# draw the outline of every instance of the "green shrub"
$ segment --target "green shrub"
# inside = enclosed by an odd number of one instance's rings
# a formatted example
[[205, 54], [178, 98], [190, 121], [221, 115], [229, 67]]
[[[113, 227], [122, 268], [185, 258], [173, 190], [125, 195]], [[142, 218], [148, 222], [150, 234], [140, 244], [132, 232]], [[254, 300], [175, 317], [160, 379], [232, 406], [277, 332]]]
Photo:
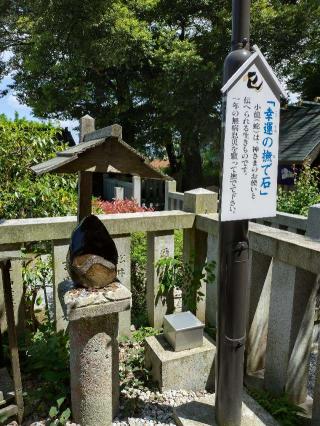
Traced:
[[[147, 313], [146, 310], [146, 278], [147, 256], [147, 245], [146, 234], [141, 232], [132, 234], [131, 245], [131, 285], [133, 305], [132, 312], [132, 321], [135, 326], [139, 327], [148, 325]], [[175, 231], [175, 257], [182, 260], [183, 246], [183, 231]]]
[[213, 282], [215, 278], [215, 274], [214, 273], [216, 264], [215, 261], [206, 262], [203, 268], [199, 269], [194, 267], [194, 261], [184, 262], [181, 257], [161, 257], [156, 264], [156, 266], [160, 284], [158, 295], [161, 296], [166, 296], [174, 289], [182, 290], [184, 305], [187, 309], [196, 314], [197, 303], [203, 299], [204, 295], [201, 291], [201, 283], [204, 282], [209, 284]]
[[286, 191], [280, 187], [278, 191], [277, 210], [294, 214], [299, 214], [307, 216], [308, 212], [308, 208], [312, 205], [320, 202], [319, 182], [320, 174], [320, 170], [317, 168], [311, 168], [310, 163], [305, 162], [299, 174], [295, 171], [294, 186], [292, 190]]
[[69, 343], [68, 334], [64, 332], [56, 332], [52, 323], [48, 322], [45, 324], [41, 325], [37, 331], [29, 336], [25, 348], [20, 348], [24, 351], [21, 357], [22, 361], [22, 370], [25, 375], [25, 381], [31, 384], [27, 388], [27, 411], [41, 415], [47, 415], [52, 403], [58, 399], [63, 398], [65, 408], [70, 405], [70, 384], [69, 361]]
[[11, 219], [16, 218], [62, 216], [76, 213], [77, 201], [77, 179], [75, 175], [62, 175], [48, 174], [37, 177], [29, 167], [55, 156], [55, 152], [64, 150], [68, 147], [59, 140], [60, 130], [51, 125], [19, 119], [9, 120], [4, 115], [0, 115], [0, 189], [1, 193], [0, 206], [0, 218]]
[[264, 408], [277, 420], [280, 425], [285, 426], [301, 426], [301, 419], [298, 414], [304, 414], [305, 412], [302, 408], [294, 404], [289, 401], [287, 395], [279, 396], [275, 396], [268, 392], [264, 390], [252, 389], [248, 389], [248, 393]]

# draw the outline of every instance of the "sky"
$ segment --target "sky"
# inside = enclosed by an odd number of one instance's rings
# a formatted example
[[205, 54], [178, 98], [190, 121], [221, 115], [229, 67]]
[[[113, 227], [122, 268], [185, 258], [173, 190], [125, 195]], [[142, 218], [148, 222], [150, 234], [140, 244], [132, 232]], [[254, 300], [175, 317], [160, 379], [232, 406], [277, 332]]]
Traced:
[[[25, 118], [29, 120], [41, 121], [34, 116], [31, 108], [26, 105], [21, 104], [13, 91], [9, 91], [8, 95], [4, 97], [0, 97], [0, 114], [5, 114], [9, 119], [14, 119], [16, 111], [20, 117]], [[79, 138], [78, 131], [73, 130], [78, 124], [78, 122], [74, 120], [59, 120], [58, 122], [62, 128], [67, 127], [72, 133], [74, 139], [77, 143]], [[12, 84], [12, 79], [9, 75], [0, 82], [0, 91], [6, 89], [8, 85]], [[5, 52], [5, 58], [9, 59], [10, 54], [7, 52]]]

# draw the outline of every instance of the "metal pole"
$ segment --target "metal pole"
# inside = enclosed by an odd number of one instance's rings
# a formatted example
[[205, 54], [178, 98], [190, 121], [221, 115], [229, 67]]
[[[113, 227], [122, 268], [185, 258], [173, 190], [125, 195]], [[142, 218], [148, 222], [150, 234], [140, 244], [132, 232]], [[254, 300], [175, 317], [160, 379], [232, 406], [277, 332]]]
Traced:
[[[248, 304], [249, 265], [248, 220], [225, 222], [219, 221], [220, 252], [218, 300], [218, 325], [216, 371], [216, 421], [219, 426], [240, 426], [241, 418], [243, 379], [244, 350]], [[227, 57], [224, 64], [224, 84], [251, 55], [249, 48], [250, 0], [233, 0], [232, 39], [232, 50]], [[223, 100], [222, 155], [223, 160], [224, 127], [225, 119], [225, 99]]]

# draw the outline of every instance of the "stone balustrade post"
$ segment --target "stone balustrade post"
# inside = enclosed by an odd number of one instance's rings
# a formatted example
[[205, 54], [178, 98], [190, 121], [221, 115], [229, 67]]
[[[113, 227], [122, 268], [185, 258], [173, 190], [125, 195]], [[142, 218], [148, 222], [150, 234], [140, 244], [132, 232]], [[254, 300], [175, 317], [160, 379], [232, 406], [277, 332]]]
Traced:
[[165, 183], [165, 209], [166, 211], [172, 209], [170, 208], [169, 197], [169, 192], [176, 192], [176, 181], [174, 180], [166, 180]]
[[269, 312], [271, 285], [272, 259], [270, 257], [250, 249], [251, 278], [250, 276], [250, 296], [247, 331], [246, 352], [246, 367], [248, 374], [253, 373], [263, 369], [265, 364], [265, 357], [268, 328]]
[[54, 318], [55, 326], [57, 331], [66, 330], [68, 323], [65, 318], [63, 310], [59, 299], [58, 292], [59, 285], [63, 282], [70, 279], [68, 273], [66, 269], [66, 259], [69, 247], [70, 240], [64, 239], [66, 240], [54, 240], [52, 244], [53, 260], [53, 291], [54, 313]]
[[319, 344], [318, 351], [317, 363], [316, 376], [313, 399], [313, 404], [312, 417], [311, 426], [318, 426], [320, 423], [320, 346]]
[[309, 206], [308, 215], [306, 232], [306, 236], [308, 236], [314, 239], [319, 240], [320, 240], [320, 204], [316, 204], [310, 207]]
[[66, 316], [69, 322], [70, 346], [70, 358], [71, 390], [72, 413], [74, 421], [82, 426], [110, 426], [118, 411], [119, 399], [119, 371], [118, 330], [118, 313], [131, 308], [131, 294], [127, 288], [117, 282], [108, 287], [94, 291], [82, 288], [76, 288], [72, 281], [65, 281], [59, 285], [59, 297]]
[[307, 395], [307, 384], [309, 357], [311, 347], [316, 297], [319, 286], [319, 282], [314, 274], [291, 265], [282, 262], [274, 258], [272, 266], [272, 276], [267, 344], [265, 370], [265, 388], [276, 394], [286, 392], [291, 401], [295, 403], [303, 403]]
[[157, 328], [161, 328], [163, 324], [163, 318], [166, 313], [171, 313], [174, 308], [173, 294], [169, 294], [166, 296], [159, 296], [159, 280], [156, 263], [162, 257], [174, 257], [174, 231], [172, 230], [165, 231], [149, 232], [147, 234], [147, 282], [146, 295], [148, 319], [151, 326]]
[[217, 264], [214, 271], [215, 279], [210, 284], [206, 285], [205, 306], [205, 323], [210, 327], [217, 327], [218, 292], [217, 287], [217, 280], [218, 268], [217, 268], [219, 256], [219, 237], [209, 234], [207, 236], [207, 262], [209, 263], [213, 261]]
[[114, 196], [115, 200], [123, 200], [124, 198], [124, 188], [122, 187], [114, 187]]
[[[202, 270], [205, 264], [207, 257], [207, 235], [204, 231], [197, 230], [194, 225], [193, 228], [183, 230], [183, 259], [185, 263], [190, 265], [191, 269], [196, 270]], [[213, 213], [217, 212], [217, 193], [202, 188], [198, 188], [184, 193], [184, 211], [199, 214]], [[205, 322], [207, 318], [214, 315], [205, 312], [215, 308], [210, 299], [205, 296], [208, 294], [216, 293], [214, 288], [210, 289], [207, 284], [202, 282], [200, 290], [204, 295], [201, 301], [197, 303], [196, 315], [201, 321]], [[183, 304], [183, 310], [185, 310], [185, 306]], [[216, 296], [212, 297], [216, 300]]]
[[139, 176], [132, 176], [133, 190], [133, 199], [137, 202], [140, 207], [141, 204], [141, 177]]
[[[22, 275], [22, 260], [12, 260], [10, 273], [12, 292], [13, 304], [15, 323], [17, 331], [18, 336], [23, 336], [25, 332], [25, 315], [24, 292], [23, 282]], [[1, 273], [0, 276], [0, 322], [1, 332], [4, 333], [7, 329], [7, 325], [4, 300], [2, 280]], [[1, 252], [2, 257], [6, 257], [10, 258], [21, 257], [21, 253], [20, 246], [13, 246]]]
[[[123, 235], [117, 235], [112, 237], [114, 241], [118, 252], [118, 256], [117, 275], [122, 284], [131, 292], [131, 238], [130, 234], [125, 234]], [[131, 310], [126, 310], [126, 311], [119, 313], [119, 335], [124, 336], [130, 336], [131, 316]]]

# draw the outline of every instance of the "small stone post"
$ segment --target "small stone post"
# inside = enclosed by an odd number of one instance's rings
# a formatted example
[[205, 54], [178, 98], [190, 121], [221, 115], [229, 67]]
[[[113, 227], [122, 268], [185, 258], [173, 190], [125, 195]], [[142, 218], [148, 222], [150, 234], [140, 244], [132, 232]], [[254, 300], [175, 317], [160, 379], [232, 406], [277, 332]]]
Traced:
[[103, 288], [95, 291], [74, 287], [73, 281], [65, 281], [59, 285], [59, 297], [66, 316], [69, 321], [70, 345], [71, 400], [74, 421], [82, 426], [111, 426], [113, 417], [117, 414], [119, 402], [119, 359], [117, 338], [118, 334], [118, 313], [131, 308], [131, 294], [129, 290], [118, 282], [113, 283], [109, 288]]
[[169, 192], [176, 192], [176, 181], [174, 180], [166, 180], [165, 183], [165, 209], [166, 211], [171, 209], [171, 207], [169, 201]]
[[70, 279], [68, 273], [66, 269], [66, 259], [69, 247], [70, 240], [53, 240], [53, 289], [54, 311], [54, 319], [56, 331], [66, 330], [68, 323], [64, 316], [63, 310], [59, 299], [58, 292], [59, 285], [64, 281]]
[[134, 176], [132, 177], [133, 189], [133, 199], [137, 202], [140, 207], [141, 203], [141, 180], [140, 176]]
[[147, 232], [147, 282], [146, 295], [148, 319], [151, 326], [157, 328], [161, 328], [163, 324], [163, 317], [173, 309], [173, 294], [166, 297], [159, 296], [159, 281], [156, 264], [161, 257], [170, 257], [174, 256], [174, 231], [170, 230], [166, 231]]
[[[113, 237], [118, 253], [117, 275], [122, 284], [131, 292], [131, 238], [130, 234], [121, 234]], [[119, 313], [119, 336], [130, 336], [131, 316], [131, 310], [127, 310], [124, 312]]]
[[[22, 276], [22, 260], [11, 260], [11, 284], [12, 290], [13, 304], [15, 323], [17, 331], [18, 336], [23, 336], [25, 332], [25, 315], [24, 292]], [[7, 324], [5, 312], [4, 298], [1, 274], [0, 275], [0, 322], [1, 332], [4, 333], [7, 329]], [[21, 253], [20, 246], [12, 246], [10, 250], [2, 251], [1, 253], [2, 257], [6, 257], [11, 258], [21, 257]]]
[[312, 419], [311, 426], [318, 426], [320, 423], [320, 347], [319, 345], [318, 352], [317, 366], [316, 373], [316, 378], [314, 390], [313, 400], [313, 404]]
[[[207, 258], [207, 233], [197, 230], [195, 226], [191, 229], [185, 229], [183, 236], [183, 258], [185, 263], [192, 263], [191, 267], [200, 271], [204, 266]], [[199, 214], [207, 214], [217, 212], [217, 193], [202, 188], [198, 188], [184, 193], [184, 211]], [[205, 295], [203, 298], [197, 305], [196, 316], [205, 323], [207, 315], [205, 310], [210, 308], [211, 301], [206, 297], [207, 291], [210, 293], [211, 289], [207, 289], [207, 285], [203, 282], [200, 291]]]
[[298, 404], [305, 401], [307, 394], [307, 382], [310, 350], [311, 346], [316, 296], [319, 286], [319, 282], [314, 274], [273, 258], [268, 332], [265, 371], [265, 388], [275, 394], [286, 392], [291, 401]]
[[266, 340], [267, 342], [269, 312], [271, 285], [272, 262], [272, 258], [251, 249], [250, 254], [251, 271], [250, 288], [250, 300], [248, 318], [246, 352], [247, 366], [246, 364], [247, 373], [253, 373], [263, 369], [265, 364]]
[[319, 240], [320, 240], [320, 204], [316, 204], [310, 207], [309, 207], [307, 223], [306, 236], [308, 236], [314, 239]]
[[208, 234], [207, 239], [207, 262], [216, 261], [216, 267], [214, 272], [215, 276], [215, 280], [211, 283], [206, 286], [205, 307], [205, 323], [210, 327], [217, 327], [217, 305], [218, 301], [217, 292], [217, 265], [219, 249], [219, 238], [213, 235]]
[[114, 187], [114, 196], [115, 200], [123, 200], [124, 198], [124, 188], [122, 187]]

